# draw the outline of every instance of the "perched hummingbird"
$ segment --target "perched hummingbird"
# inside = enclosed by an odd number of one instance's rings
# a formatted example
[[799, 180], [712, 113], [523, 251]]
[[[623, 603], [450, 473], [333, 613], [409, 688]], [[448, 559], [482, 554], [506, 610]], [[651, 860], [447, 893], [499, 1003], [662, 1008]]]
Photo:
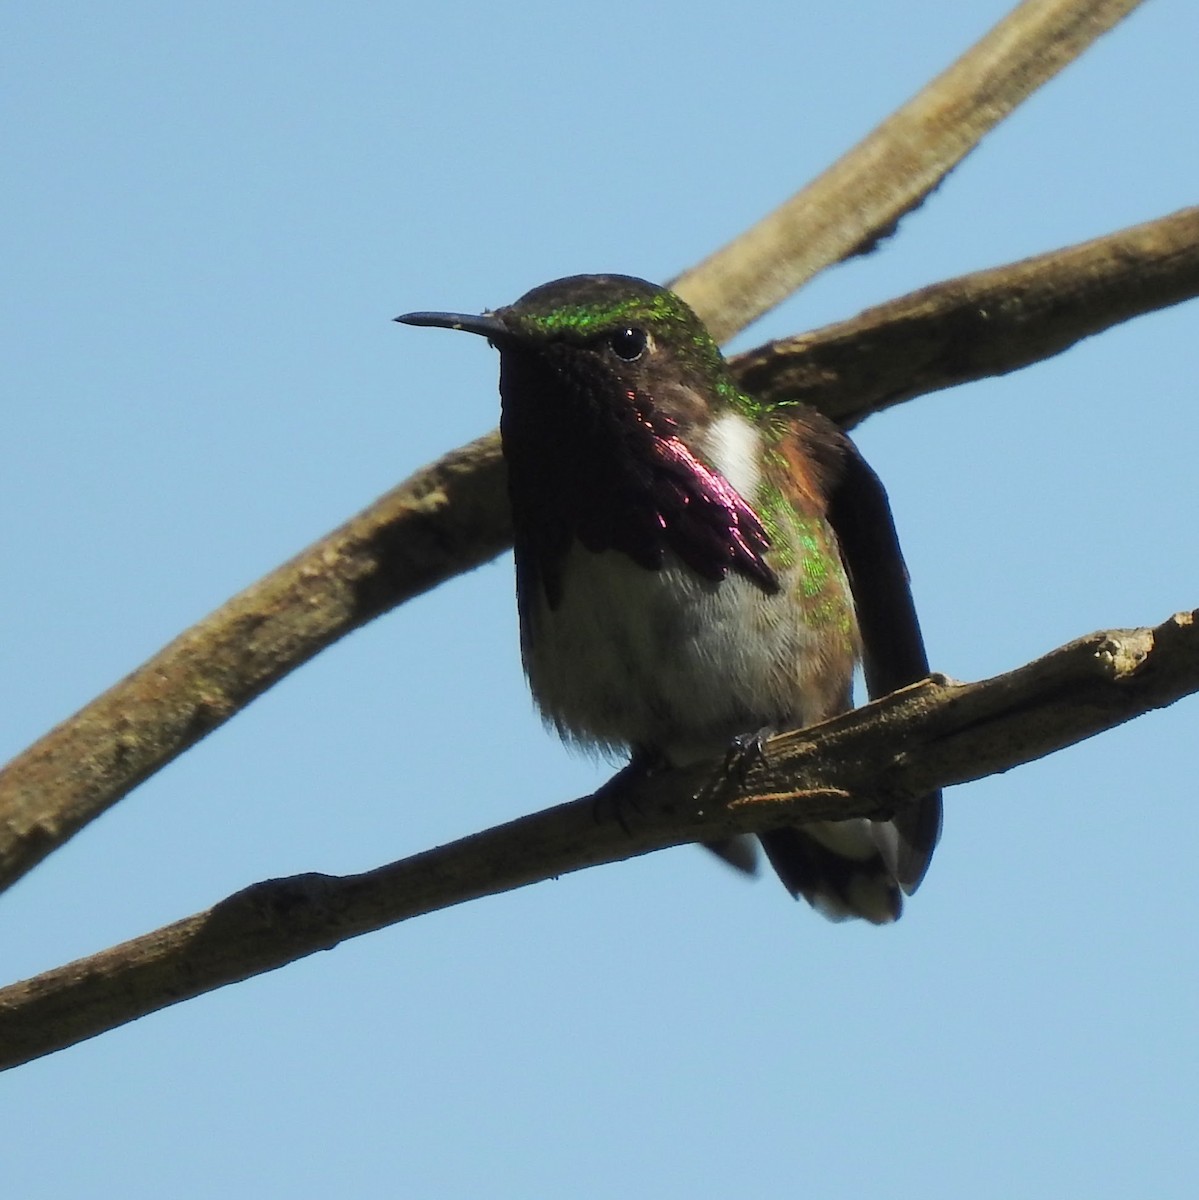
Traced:
[[[500, 353], [501, 437], [508, 468], [522, 655], [532, 693], [544, 717], [569, 743], [631, 752], [633, 765], [651, 769], [718, 757], [762, 734], [809, 725], [850, 709], [853, 668], [861, 658], [872, 697], [925, 676], [927, 661], [885, 492], [848, 437], [827, 419], [802, 404], [762, 405], [737, 387], [716, 344], [694, 312], [676, 294], [635, 277], [581, 274], [536, 287], [511, 306], [477, 315], [417, 312], [396, 319], [409, 324], [457, 329], [485, 336]], [[940, 793], [925, 798], [889, 822], [820, 822], [761, 834], [764, 850], [786, 887], [832, 919], [894, 920], [926, 870], [940, 831]], [[737, 863], [739, 849], [724, 843], [711, 848]]]

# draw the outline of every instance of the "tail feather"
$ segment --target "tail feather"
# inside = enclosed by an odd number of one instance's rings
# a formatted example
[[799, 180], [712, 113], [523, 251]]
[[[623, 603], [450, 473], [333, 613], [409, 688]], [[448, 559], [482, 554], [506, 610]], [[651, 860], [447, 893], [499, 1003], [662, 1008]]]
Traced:
[[821, 914], [834, 921], [860, 917], [878, 925], [897, 921], [902, 911], [902, 895], [895, 874], [880, 847], [870, 820], [852, 820], [839, 822], [820, 822], [765, 833], [760, 837], [770, 863], [793, 896], [802, 895]]
[[758, 866], [757, 846], [753, 836], [743, 835], [720, 840], [703, 843], [704, 847], [710, 851], [731, 867], [750, 876], [756, 875]]
[[940, 836], [942, 824], [942, 794], [938, 791], [923, 798], [895, 815], [891, 822], [874, 822], [873, 826], [888, 866], [906, 894], [911, 895], [917, 890], [925, 875]]

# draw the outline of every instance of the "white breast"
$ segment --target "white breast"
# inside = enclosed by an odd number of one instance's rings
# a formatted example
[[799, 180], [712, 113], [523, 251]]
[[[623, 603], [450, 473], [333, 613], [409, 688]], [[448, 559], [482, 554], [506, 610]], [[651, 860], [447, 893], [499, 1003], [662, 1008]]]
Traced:
[[761, 433], [751, 421], [736, 412], [730, 411], [713, 421], [706, 433], [702, 449], [710, 464], [752, 505], [756, 499], [760, 484]]
[[737, 735], [754, 733], [765, 726], [794, 727], [822, 718], [845, 703], [845, 680], [829, 677], [816, 637], [798, 616], [785, 594], [767, 595], [756, 585], [735, 574], [718, 583], [702, 579], [675, 559], [656, 571], [643, 569], [619, 552], [592, 553], [575, 544], [565, 564], [561, 604], [552, 613], [542, 598], [531, 615], [524, 658], [531, 689], [544, 715], [567, 739], [604, 748], [652, 747], [678, 763], [719, 755]]
[[[803, 620], [795, 568], [776, 595], [735, 573], [720, 581], [704, 580], [671, 554], [659, 570], [647, 570], [617, 551], [590, 552], [575, 543], [563, 564], [561, 603], [551, 611], [543, 596], [530, 597], [523, 638], [525, 665], [534, 696], [545, 717], [569, 740], [602, 748], [653, 748], [677, 763], [722, 754], [735, 736], [755, 733], [764, 726], [793, 727], [817, 721], [849, 704], [843, 663], [831, 665], [822, 652], [822, 642]], [[700, 447], [705, 457], [746, 499], [756, 500], [760, 485], [761, 432], [746, 418], [731, 411], [712, 422]]]

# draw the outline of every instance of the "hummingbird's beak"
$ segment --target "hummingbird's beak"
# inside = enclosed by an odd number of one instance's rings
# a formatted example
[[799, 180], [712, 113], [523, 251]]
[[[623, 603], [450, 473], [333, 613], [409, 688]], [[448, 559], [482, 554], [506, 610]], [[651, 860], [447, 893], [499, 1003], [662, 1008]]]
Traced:
[[505, 339], [509, 334], [508, 329], [498, 317], [492, 314], [473, 315], [467, 314], [436, 312], [414, 312], [397, 316], [394, 321], [416, 326], [442, 327], [474, 333], [494, 341]]

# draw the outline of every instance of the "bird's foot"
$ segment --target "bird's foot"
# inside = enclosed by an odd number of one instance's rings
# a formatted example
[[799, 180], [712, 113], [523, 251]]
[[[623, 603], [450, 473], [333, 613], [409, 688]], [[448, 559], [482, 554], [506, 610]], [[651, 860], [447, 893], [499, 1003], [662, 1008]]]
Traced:
[[727, 750], [721, 773], [721, 781], [742, 787], [751, 769], [765, 761], [765, 743], [778, 731], [772, 726], [765, 726], [751, 734], [740, 734], [733, 738]]

